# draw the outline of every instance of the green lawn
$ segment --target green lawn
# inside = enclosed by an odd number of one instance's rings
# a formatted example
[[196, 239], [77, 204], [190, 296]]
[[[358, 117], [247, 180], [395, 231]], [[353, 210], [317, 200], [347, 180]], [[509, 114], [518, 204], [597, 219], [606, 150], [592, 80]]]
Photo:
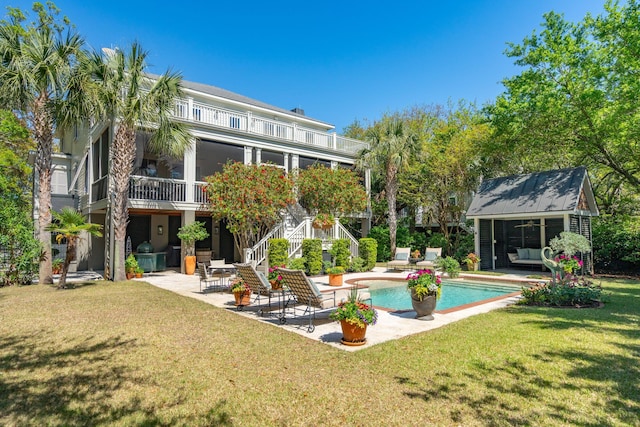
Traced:
[[[610, 295], [604, 309], [561, 309], [513, 307], [466, 319], [439, 329], [382, 344], [351, 354], [276, 327], [239, 316], [233, 313], [138, 282], [99, 283], [62, 291], [46, 286], [0, 288], [0, 425], [186, 425], [273, 426], [324, 425], [383, 426], [400, 425], [640, 425], [640, 281], [607, 281], [603, 284]], [[367, 333], [375, 335], [375, 325]]]

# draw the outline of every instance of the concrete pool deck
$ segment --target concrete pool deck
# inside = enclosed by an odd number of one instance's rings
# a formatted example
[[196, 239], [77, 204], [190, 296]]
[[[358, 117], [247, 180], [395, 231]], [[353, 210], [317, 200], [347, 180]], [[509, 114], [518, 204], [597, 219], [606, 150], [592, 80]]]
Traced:
[[[142, 278], [137, 280], [147, 282], [157, 287], [219, 307], [231, 310], [240, 315], [291, 331], [307, 338], [319, 341], [345, 351], [357, 351], [380, 343], [410, 335], [435, 329], [465, 318], [514, 304], [520, 298], [514, 295], [495, 298], [483, 303], [476, 303], [434, 313], [434, 321], [416, 320], [414, 311], [392, 312], [380, 309], [377, 324], [367, 328], [367, 342], [361, 346], [346, 346], [340, 343], [342, 333], [339, 323], [327, 319], [331, 309], [316, 313], [315, 331], [307, 333], [308, 318], [301, 316], [294, 319], [287, 317], [287, 324], [281, 325], [277, 317], [258, 316], [257, 310], [251, 306], [245, 307], [243, 311], [237, 311], [233, 303], [233, 295], [227, 292], [215, 292], [201, 293], [198, 275], [190, 276], [170, 271], [148, 273]], [[377, 267], [371, 272], [345, 274], [345, 282], [352, 283], [359, 280], [376, 279], [405, 279], [409, 272], [394, 272], [382, 267]], [[519, 274], [506, 274], [502, 276], [487, 276], [464, 274], [465, 278], [478, 281], [493, 281], [498, 279], [515, 284], [526, 284], [540, 281], [540, 279], [528, 279]], [[339, 288], [327, 286], [327, 275], [312, 278], [323, 292], [331, 292]]]

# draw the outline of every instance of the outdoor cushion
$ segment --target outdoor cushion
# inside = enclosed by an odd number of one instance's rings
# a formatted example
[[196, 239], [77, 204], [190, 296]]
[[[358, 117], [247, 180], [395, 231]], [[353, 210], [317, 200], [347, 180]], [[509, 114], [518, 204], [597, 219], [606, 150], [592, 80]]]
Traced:
[[541, 260], [541, 250], [539, 249], [530, 248], [528, 251], [529, 257], [529, 259], [534, 260]]
[[518, 258], [522, 260], [525, 259], [529, 259], [529, 250], [526, 248], [517, 248]]
[[409, 254], [404, 252], [403, 252], [396, 254], [395, 259], [396, 260], [400, 260], [404, 261], [408, 260], [409, 256]]
[[426, 251], [425, 254], [424, 260], [427, 261], [433, 261], [437, 259], [437, 254], [436, 252]]

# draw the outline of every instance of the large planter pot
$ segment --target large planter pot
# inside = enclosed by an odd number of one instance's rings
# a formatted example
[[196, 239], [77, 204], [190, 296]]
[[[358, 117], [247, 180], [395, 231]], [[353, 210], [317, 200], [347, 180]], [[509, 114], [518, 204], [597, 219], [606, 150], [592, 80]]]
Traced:
[[346, 345], [353, 346], [357, 346], [362, 345], [366, 343], [366, 339], [365, 337], [366, 333], [367, 325], [363, 327], [349, 323], [345, 319], [340, 321], [341, 324], [343, 335], [341, 342]]
[[243, 291], [239, 292], [234, 292], [235, 305], [240, 309], [241, 307], [250, 305], [251, 301], [251, 291]]
[[434, 318], [432, 315], [436, 307], [437, 300], [435, 295], [429, 295], [425, 297], [421, 300], [415, 294], [414, 290], [412, 288], [411, 293], [411, 300], [414, 311], [416, 311], [416, 319], [425, 320], [433, 320]]
[[343, 284], [343, 274], [329, 274], [329, 285], [332, 286], [342, 286]]
[[196, 256], [185, 256], [185, 273], [188, 275], [192, 275], [195, 273], [196, 265]]

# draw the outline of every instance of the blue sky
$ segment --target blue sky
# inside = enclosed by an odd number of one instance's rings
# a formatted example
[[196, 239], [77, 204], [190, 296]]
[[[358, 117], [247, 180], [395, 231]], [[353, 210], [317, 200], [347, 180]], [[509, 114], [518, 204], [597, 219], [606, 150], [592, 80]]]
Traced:
[[[160, 73], [169, 68], [180, 71], [185, 79], [217, 86], [283, 108], [302, 107], [308, 116], [333, 124], [339, 132], [355, 119], [375, 121], [386, 112], [398, 111], [415, 105], [440, 104], [463, 99], [481, 104], [491, 101], [502, 92], [501, 79], [520, 72], [503, 53], [507, 42], [518, 42], [539, 28], [544, 13], [553, 10], [573, 22], [581, 20], [587, 12], [598, 14], [603, 11], [603, 1], [586, 0], [398, 1], [270, 1], [202, 1], [198, 2], [57, 0], [56, 5], [70, 18], [91, 47], [127, 47], [136, 39], [149, 53], [150, 71]], [[32, 1], [7, 0], [9, 5], [30, 11]]]

